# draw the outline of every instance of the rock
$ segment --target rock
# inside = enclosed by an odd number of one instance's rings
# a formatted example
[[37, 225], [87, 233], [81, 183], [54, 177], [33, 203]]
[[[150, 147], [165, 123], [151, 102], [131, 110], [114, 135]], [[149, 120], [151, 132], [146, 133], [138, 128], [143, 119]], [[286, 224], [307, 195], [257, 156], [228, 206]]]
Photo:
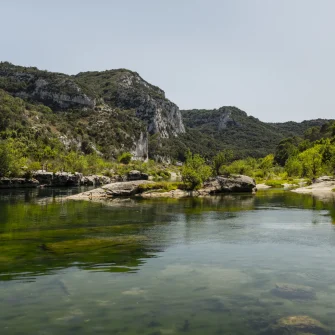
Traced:
[[165, 192], [161, 192], [158, 190], [148, 191], [140, 194], [139, 196], [143, 198], [181, 198], [190, 196], [190, 193], [186, 191], [177, 189], [178, 190], [174, 190]]
[[289, 284], [276, 284], [276, 286], [271, 292], [275, 295], [282, 298], [294, 300], [311, 300], [316, 299], [316, 294], [314, 289], [310, 287], [306, 286], [297, 285]]
[[322, 176], [318, 178], [315, 181], [315, 183], [328, 182], [335, 181], [334, 177], [328, 176]]
[[80, 181], [80, 184], [86, 186], [98, 186], [108, 184], [112, 181], [110, 177], [98, 175], [91, 175], [87, 176], [83, 176]]
[[82, 174], [78, 173], [72, 174], [73, 173], [63, 172], [59, 172], [55, 173], [42, 171], [37, 171], [33, 173], [33, 177], [37, 180], [38, 180], [41, 185], [50, 186], [79, 186], [82, 178]]
[[257, 190], [264, 190], [269, 189], [272, 187], [267, 185], [263, 183], [261, 184], [257, 184], [256, 186]]
[[82, 174], [76, 172], [75, 174], [64, 172], [58, 172], [54, 174], [53, 182], [52, 185], [55, 186], [80, 186], [80, 181], [82, 177]]
[[144, 180], [148, 180], [149, 176], [150, 175], [141, 172], [137, 170], [131, 170], [127, 175], [127, 181], [131, 181]]
[[264, 333], [265, 334], [283, 335], [290, 334], [303, 334], [326, 335], [331, 333], [328, 328], [320, 322], [308, 316], [289, 316], [279, 319], [275, 324], [270, 326]]
[[41, 185], [50, 186], [52, 185], [53, 177], [53, 172], [48, 172], [40, 170], [33, 172], [33, 177], [37, 180], [38, 180]]
[[154, 182], [143, 180], [138, 180], [136, 181], [132, 181], [113, 183], [103, 186], [102, 188], [105, 192], [107, 197], [129, 196], [135, 195], [135, 194], [139, 193], [139, 188], [138, 186], [142, 184], [152, 183]]
[[15, 178], [0, 178], [0, 189], [15, 188], [35, 188], [39, 186], [40, 185], [38, 181], [35, 179]]
[[229, 177], [219, 176], [215, 177], [204, 183], [203, 188], [198, 191], [200, 195], [213, 194], [221, 193], [238, 192], [252, 192], [256, 190], [256, 185], [255, 180], [247, 176], [241, 175], [234, 175]]

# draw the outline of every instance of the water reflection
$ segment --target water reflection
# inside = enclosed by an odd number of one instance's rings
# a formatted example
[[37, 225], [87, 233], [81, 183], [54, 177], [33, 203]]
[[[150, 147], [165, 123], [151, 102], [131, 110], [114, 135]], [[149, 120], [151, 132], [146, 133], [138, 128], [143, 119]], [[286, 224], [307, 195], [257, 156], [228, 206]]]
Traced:
[[[3, 334], [153, 334], [266, 334], [307, 333], [330, 334], [335, 327], [334, 315], [335, 287], [334, 283], [335, 269], [334, 207], [334, 202], [322, 202], [309, 196], [280, 191], [260, 192], [256, 195], [233, 195], [207, 198], [155, 200], [120, 200], [100, 203], [63, 201], [62, 196], [79, 190], [45, 189], [44, 190], [0, 191], [0, 325]], [[293, 315], [309, 317], [299, 320], [306, 325], [290, 329], [284, 321]]]
[[[197, 241], [224, 241], [228, 243], [259, 241], [276, 243], [287, 236], [280, 230], [273, 236], [269, 236], [264, 226], [270, 227], [272, 222], [297, 222], [301, 219], [316, 224], [328, 221], [327, 215], [335, 222], [335, 214], [334, 203], [330, 202], [326, 203], [309, 196], [280, 191], [268, 192], [260, 192], [256, 195], [228, 195], [220, 197], [137, 201], [132, 199], [111, 201], [102, 203], [63, 201], [61, 198], [80, 189], [36, 189], [34, 190], [13, 190], [0, 192], [0, 280], [11, 280], [16, 278], [29, 277], [50, 273], [55, 269], [67, 268], [75, 264], [78, 268], [93, 271], [136, 272], [142, 264], [175, 243], [189, 243]], [[309, 209], [315, 211], [312, 218], [304, 212], [291, 212], [275, 213], [281, 208]], [[309, 243], [308, 239], [302, 242], [298, 235], [296, 226], [296, 231], [292, 227], [291, 239], [298, 243]], [[329, 244], [333, 243], [316, 233], [315, 237]], [[246, 220], [244, 212], [250, 212]], [[262, 215], [256, 214], [260, 211], [265, 211]]]

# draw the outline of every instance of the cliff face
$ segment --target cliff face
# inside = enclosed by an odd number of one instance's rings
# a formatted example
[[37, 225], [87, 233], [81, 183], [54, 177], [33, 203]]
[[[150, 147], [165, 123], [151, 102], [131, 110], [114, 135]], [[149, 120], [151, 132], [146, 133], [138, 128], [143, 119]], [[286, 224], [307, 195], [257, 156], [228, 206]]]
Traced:
[[158, 134], [163, 138], [175, 137], [179, 134], [185, 133], [185, 128], [183, 123], [181, 114], [177, 105], [166, 99], [164, 91], [157, 87], [150, 84], [143, 79], [135, 72], [121, 69], [102, 72], [91, 72], [81, 73], [76, 76], [77, 81], [89, 87], [100, 95], [107, 104], [123, 109], [134, 109], [136, 112], [136, 116], [147, 124], [147, 129], [150, 134]]
[[56, 73], [51, 73], [44, 71], [40, 71], [35, 68], [27, 68], [13, 65], [6, 63], [2, 63], [0, 66], [0, 87], [10, 93], [21, 98], [40, 102], [57, 109], [80, 108], [94, 108], [96, 104], [96, 100], [95, 98], [84, 93], [83, 89], [74, 81], [68, 76]]

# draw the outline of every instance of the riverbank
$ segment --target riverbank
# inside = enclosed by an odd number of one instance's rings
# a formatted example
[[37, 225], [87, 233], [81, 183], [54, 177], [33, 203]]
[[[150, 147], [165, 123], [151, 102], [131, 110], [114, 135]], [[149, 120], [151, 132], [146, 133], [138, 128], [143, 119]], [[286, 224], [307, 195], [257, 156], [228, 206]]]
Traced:
[[119, 197], [126, 197], [155, 198], [172, 198], [193, 197], [206, 196], [224, 193], [251, 193], [256, 192], [256, 183], [252, 178], [242, 175], [235, 175], [229, 177], [219, 176], [212, 178], [203, 184], [202, 188], [195, 190], [189, 190], [185, 189], [185, 185], [181, 183], [167, 183], [164, 185], [153, 181], [143, 180], [119, 182], [108, 184], [90, 191], [67, 197], [68, 200], [98, 200]]
[[308, 186], [304, 187], [302, 187], [292, 190], [292, 192], [303, 194], [310, 194], [317, 197], [321, 199], [324, 199], [335, 198], [335, 180], [333, 177], [325, 176], [324, 176], [317, 179], [316, 179], [314, 183]]

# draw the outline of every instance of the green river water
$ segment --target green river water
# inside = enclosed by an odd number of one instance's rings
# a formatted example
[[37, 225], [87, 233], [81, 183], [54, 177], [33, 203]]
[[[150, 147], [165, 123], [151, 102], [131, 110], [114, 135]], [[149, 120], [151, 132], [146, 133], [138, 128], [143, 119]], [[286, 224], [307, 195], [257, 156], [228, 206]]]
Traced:
[[[260, 192], [256, 195], [231, 195], [220, 197], [174, 200], [122, 200], [106, 203], [98, 203], [61, 200], [64, 196], [76, 193], [78, 189], [41, 189], [37, 190], [0, 190], [0, 334], [63, 334], [139, 334], [150, 335], [183, 334], [267, 334], [268, 327], [281, 318], [292, 315], [306, 315], [322, 322], [330, 331], [335, 328], [335, 203], [318, 201], [312, 197], [277, 190]], [[274, 290], [278, 284], [306, 286], [316, 294], [310, 299], [279, 296]]]

